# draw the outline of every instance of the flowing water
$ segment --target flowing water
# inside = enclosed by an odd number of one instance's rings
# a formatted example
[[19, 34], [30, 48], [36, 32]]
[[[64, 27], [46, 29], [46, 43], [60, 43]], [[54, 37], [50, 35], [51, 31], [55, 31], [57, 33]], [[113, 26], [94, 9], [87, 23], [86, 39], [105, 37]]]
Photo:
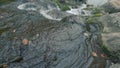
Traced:
[[91, 15], [91, 11], [83, 10], [88, 7], [87, 6], [86, 4], [81, 4], [83, 5], [78, 6], [78, 8], [70, 8], [72, 9], [65, 11], [68, 13], [74, 14], [75, 15], [86, 16], [90, 16]]
[[[83, 4], [79, 6], [77, 7], [79, 8], [72, 8], [69, 10], [67, 10], [65, 16], [61, 17], [61, 16], [58, 18], [56, 18], [48, 14], [50, 11], [51, 13], [53, 9], [54, 12], [54, 10], [58, 10], [58, 12], [61, 12], [60, 8], [57, 6], [54, 8], [53, 7], [49, 5], [47, 7], [49, 8], [45, 9], [43, 8], [45, 7], [40, 7], [42, 6], [36, 3], [35, 3], [31, 2], [33, 3], [27, 2], [29, 3], [24, 3], [19, 5], [17, 8], [21, 10], [32, 11], [40, 12], [40, 14], [41, 14], [46, 18], [53, 20], [58, 20], [59, 21], [64, 17], [69, 15], [66, 15], [68, 12], [70, 16], [70, 14], [77, 15], [86, 16], [90, 16], [91, 15], [91, 11], [83, 10], [88, 7], [85, 5], [87, 4]], [[61, 14], [63, 15], [62, 12]], [[70, 5], [70, 7], [71, 7], [71, 6]], [[65, 13], [65, 12], [64, 11], [64, 13]], [[57, 16], [56, 15], [56, 17], [57, 17]]]

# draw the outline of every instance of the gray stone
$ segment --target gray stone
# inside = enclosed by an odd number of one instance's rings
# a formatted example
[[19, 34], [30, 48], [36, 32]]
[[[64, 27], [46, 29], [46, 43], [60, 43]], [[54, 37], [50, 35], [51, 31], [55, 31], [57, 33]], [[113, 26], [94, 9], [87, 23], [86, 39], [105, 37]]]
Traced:
[[116, 13], [112, 14], [109, 14], [101, 17], [100, 21], [101, 21], [104, 26], [103, 33], [102, 32], [103, 40], [104, 44], [108, 46], [111, 52], [112, 51], [116, 51], [120, 50], [120, 42], [119, 44], [120, 40], [120, 25], [119, 27], [120, 23], [120, 13]]
[[109, 67], [111, 68], [120, 68], [120, 64], [114, 64]]
[[117, 63], [115, 62], [120, 62], [120, 54], [119, 56], [120, 52], [120, 25], [119, 27], [120, 23], [120, 19], [119, 16], [120, 18], [120, 13], [114, 13], [112, 14], [108, 14], [104, 16], [101, 17], [100, 20], [104, 26], [103, 32], [102, 35], [103, 44], [106, 46], [107, 46], [108, 50], [111, 52], [111, 56], [110, 57], [112, 58], [110, 58], [112, 62]]
[[[0, 13], [3, 17], [0, 22], [0, 29], [4, 29], [7, 28], [8, 30], [1, 32], [0, 39], [0, 66], [3, 64], [8, 64], [8, 68], [105, 68], [106, 64], [106, 60], [100, 56], [102, 52], [102, 50], [100, 46], [102, 45], [100, 40], [100, 33], [101, 29], [98, 29], [102, 27], [101, 26], [91, 25], [91, 26], [90, 30], [95, 32], [94, 33], [87, 31], [87, 27], [85, 22], [83, 18], [79, 16], [70, 16], [66, 17], [60, 21], [56, 21], [47, 19], [44, 17], [38, 12], [34, 11], [30, 11], [20, 10], [16, 8], [20, 2], [21, 1], [19, 1], [12, 4], [9, 4], [9, 6], [3, 5], [0, 10], [1, 11], [5, 11]], [[46, 7], [47, 5], [47, 0], [35, 0], [35, 2], [45, 2], [43, 3]], [[29, 41], [28, 45], [24, 45], [21, 41], [25, 38]], [[99, 56], [96, 57], [92, 55], [92, 52], [97, 52], [97, 55]], [[85, 33], [89, 33], [91, 35], [87, 35], [86, 37]], [[93, 27], [98, 30], [93, 30], [91, 29]], [[7, 15], [5, 14], [3, 13], [7, 13]], [[16, 57], [21, 57], [19, 58]], [[30, 0], [26, 0], [28, 1]]]
[[107, 3], [103, 5], [105, 11], [111, 13], [120, 12], [120, 0], [108, 0], [108, 2]]

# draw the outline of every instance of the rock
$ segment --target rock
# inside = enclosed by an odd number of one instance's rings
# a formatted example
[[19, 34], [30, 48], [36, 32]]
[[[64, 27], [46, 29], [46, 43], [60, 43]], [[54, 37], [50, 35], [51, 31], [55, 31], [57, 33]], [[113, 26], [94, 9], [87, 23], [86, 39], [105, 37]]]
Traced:
[[120, 54], [119, 56], [120, 52], [120, 17], [119, 19], [120, 15], [120, 12], [117, 13], [109, 14], [108, 14], [104, 16], [101, 17], [100, 20], [104, 26], [103, 32], [102, 35], [103, 45], [104, 43], [105, 47], [106, 45], [111, 54], [109, 56], [111, 60], [113, 63], [117, 63], [120, 62]]
[[120, 68], [120, 64], [112, 64], [114, 65], [110, 66], [110, 68]]
[[104, 16], [101, 17], [100, 20], [104, 26], [104, 28], [103, 32], [120, 32], [119, 28], [120, 30], [120, 16], [119, 18], [120, 14], [118, 11], [118, 13], [108, 14]]
[[[13, 4], [9, 4], [9, 6], [2, 7], [0, 10], [6, 10], [3, 12], [5, 12], [9, 15], [13, 14], [12, 16], [4, 17], [0, 22], [0, 28], [9, 28], [9, 30], [4, 32], [0, 35], [0, 64], [6, 63], [10, 64], [8, 66], [8, 68], [105, 68], [106, 64], [106, 60], [101, 57], [100, 55], [102, 52], [102, 50], [100, 46], [102, 45], [100, 39], [101, 41], [100, 36], [101, 26], [97, 24], [86, 25], [86, 24], [83, 17], [77, 16], [70, 16], [66, 17], [60, 21], [58, 21], [50, 20], [44, 17], [38, 12], [34, 11], [30, 11], [20, 10], [16, 8], [13, 8], [18, 6], [18, 3], [17, 5], [15, 4], [20, 2], [17, 2]], [[22, 46], [21, 39], [24, 39], [22, 38], [26, 38], [30, 40], [29, 46]], [[92, 56], [92, 52], [97, 52], [98, 57], [94, 57]], [[44, 0], [39, 0], [41, 1], [35, 0], [35, 2], [47, 2]], [[87, 25], [88, 27], [91, 26], [90, 31], [87, 30]], [[4, 13], [1, 13], [0, 12], [0, 16], [1, 14], [4, 16]], [[97, 30], [92, 30], [92, 28], [93, 27]], [[13, 33], [13, 29], [16, 29], [15, 33], [14, 31]], [[86, 33], [90, 33], [87, 35], [86, 37]], [[9, 62], [13, 60], [15, 62]], [[7, 7], [14, 7], [12, 8], [13, 9]], [[13, 11], [8, 11], [8, 10], [12, 10]], [[26, 39], [27, 43], [29, 42]], [[94, 33], [91, 32], [94, 31]]]
[[111, 51], [115, 51], [120, 50], [120, 42], [119, 44], [120, 40], [120, 35], [119, 37], [120, 33], [120, 17], [119, 19], [120, 13], [115, 13], [113, 14], [102, 16], [100, 20], [104, 26], [103, 33], [102, 34], [103, 38], [103, 42], [107, 45], [108, 45]]
[[120, 50], [120, 31], [119, 33], [117, 32], [115, 33], [104, 33], [102, 34], [103, 38], [103, 40], [104, 44], [108, 46], [110, 51], [116, 51]]
[[69, 13], [58, 10], [52, 10], [48, 12], [47, 11], [47, 15], [48, 15], [55, 19], [60, 20], [67, 16], [68, 16], [72, 15], [70, 14]]
[[109, 13], [111, 13], [120, 12], [120, 0], [110, 0], [105, 4], [103, 6], [105, 11]]
[[87, 0], [87, 3], [90, 7], [90, 5], [96, 7], [103, 5], [109, 1], [107, 0]]

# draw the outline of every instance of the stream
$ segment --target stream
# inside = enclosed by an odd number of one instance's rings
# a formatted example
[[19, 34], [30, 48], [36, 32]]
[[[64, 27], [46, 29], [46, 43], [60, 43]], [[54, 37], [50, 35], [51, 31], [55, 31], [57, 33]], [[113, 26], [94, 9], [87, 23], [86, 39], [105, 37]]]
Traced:
[[[51, 20], [57, 20], [59, 21], [62, 20], [62, 18], [64, 18], [65, 16], [69, 16], [69, 15], [81, 15], [81, 16], [90, 16], [90, 15], [93, 15], [91, 14], [91, 11], [84, 10], [85, 8], [87, 8], [86, 4], [82, 4], [82, 5], [78, 6], [78, 8], [70, 8], [70, 10], [68, 10], [67, 11], [63, 13], [61, 11], [60, 8], [58, 6], [55, 7], [54, 8], [51, 6], [50, 5], [47, 5], [48, 8], [47, 9], [44, 9], [44, 6], [42, 6], [38, 4], [37, 3], [31, 2], [31, 3], [29, 2], [28, 3], [24, 3], [20, 5], [17, 8], [21, 10], [26, 10], [26, 11], [35, 11], [38, 12], [43, 15], [44, 17], [48, 19], [51, 19]], [[58, 14], [56, 14], [53, 16], [53, 13], [51, 15], [50, 12], [54, 11], [53, 12], [56, 10], [58, 12]], [[55, 15], [60, 15], [61, 14], [61, 16], [59, 16], [59, 17]], [[71, 7], [70, 5], [69, 7]], [[57, 18], [58, 17], [58, 18]]]

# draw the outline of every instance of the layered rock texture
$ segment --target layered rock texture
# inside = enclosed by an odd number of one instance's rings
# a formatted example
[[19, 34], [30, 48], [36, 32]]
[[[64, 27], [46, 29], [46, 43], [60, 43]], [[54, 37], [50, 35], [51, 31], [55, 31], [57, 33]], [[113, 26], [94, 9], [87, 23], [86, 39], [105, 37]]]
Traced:
[[111, 13], [119, 12], [120, 10], [120, 0], [110, 0], [103, 6], [105, 7], [105, 11]]
[[[7, 67], [10, 68], [105, 68], [106, 66], [106, 62], [105, 58], [101, 57], [102, 52], [101, 45], [101, 33], [102, 29], [100, 24], [86, 24], [83, 17], [77, 16], [68, 16], [59, 21], [47, 19], [44, 15], [39, 12], [42, 12], [35, 8], [35, 12], [33, 9], [29, 8], [31, 10], [21, 10], [17, 8], [20, 5], [26, 3], [32, 3], [30, 2], [40, 6], [37, 8], [47, 10], [51, 7], [57, 7], [51, 1], [47, 0], [17, 0], [19, 1], [11, 2], [11, 3], [0, 6], [0, 67], [3, 68]], [[90, 26], [89, 30], [86, 29]], [[58, 11], [54, 11], [55, 14]], [[54, 12], [50, 12], [48, 13], [52, 13]], [[28, 6], [29, 7], [32, 5]]]

